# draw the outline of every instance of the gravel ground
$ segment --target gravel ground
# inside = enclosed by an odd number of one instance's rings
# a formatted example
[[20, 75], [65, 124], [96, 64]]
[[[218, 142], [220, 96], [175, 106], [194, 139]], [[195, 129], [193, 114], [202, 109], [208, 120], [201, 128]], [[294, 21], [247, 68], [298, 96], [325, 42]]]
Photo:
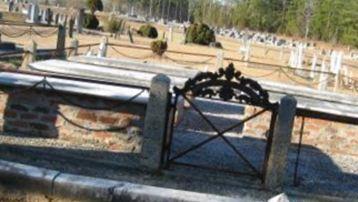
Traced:
[[[0, 152], [0, 159], [13, 161], [58, 170], [63, 172], [112, 179], [157, 186], [230, 196], [248, 197], [252, 200], [265, 201], [276, 193], [259, 191], [261, 181], [257, 177], [192, 168], [186, 166], [172, 165], [160, 175], [153, 175], [139, 168], [139, 154], [122, 151], [109, 151], [98, 142], [78, 144], [69, 141], [49, 139], [14, 137], [2, 134], [0, 138], [1, 143]], [[289, 154], [289, 164], [286, 189], [296, 191], [353, 197], [358, 195], [358, 159], [351, 156], [329, 156], [312, 147], [304, 147], [301, 153], [301, 160], [299, 166], [300, 187], [292, 187], [293, 179], [294, 164], [296, 157], [296, 149], [293, 145]], [[252, 172], [245, 162], [230, 149], [223, 140], [219, 138], [207, 145], [177, 160], [180, 162], [204, 165], [212, 167], [228, 169], [241, 172]], [[172, 156], [215, 134], [211, 128], [192, 110], [188, 110], [185, 118], [175, 130], [172, 151]], [[265, 137], [255, 139], [248, 134], [239, 134], [243, 128], [237, 128], [227, 136], [228, 140], [259, 170], [263, 162], [265, 145]], [[234, 105], [224, 105], [219, 102], [211, 102], [199, 100], [195, 101], [213, 123], [220, 125], [221, 130], [236, 123], [243, 118], [243, 107]]]

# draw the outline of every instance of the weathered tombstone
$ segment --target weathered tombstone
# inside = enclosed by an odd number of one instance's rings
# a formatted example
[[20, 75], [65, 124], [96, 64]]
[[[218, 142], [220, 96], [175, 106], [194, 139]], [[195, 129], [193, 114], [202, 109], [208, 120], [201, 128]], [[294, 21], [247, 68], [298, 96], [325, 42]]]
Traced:
[[103, 37], [101, 40], [101, 42], [99, 48], [98, 57], [106, 57], [107, 53], [107, 49], [108, 39], [107, 37]]
[[278, 113], [274, 128], [274, 132], [272, 136], [268, 139], [268, 144], [270, 144], [267, 154], [265, 166], [264, 178], [264, 182], [265, 188], [272, 190], [278, 189], [282, 187], [285, 175], [287, 163], [288, 155], [289, 148], [291, 144], [291, 140], [294, 123], [294, 118], [295, 120], [297, 102], [295, 98], [290, 96], [286, 96], [281, 99], [278, 111]]
[[46, 24], [47, 22], [47, 20], [46, 19], [48, 10], [46, 9], [42, 11], [41, 14], [41, 22], [42, 24]]
[[55, 25], [58, 25], [59, 23], [59, 19], [60, 15], [57, 13], [56, 12], [54, 21]]
[[312, 61], [310, 76], [311, 79], [314, 79], [315, 77], [315, 72], [317, 69], [316, 70], [317, 60], [317, 55], [318, 54], [314, 53]]
[[8, 11], [11, 12], [14, 10], [14, 5], [15, 7], [14, 2], [13, 0], [12, 0], [9, 2]]
[[76, 27], [77, 33], [82, 33], [83, 29], [83, 25], [85, 13], [85, 9], [81, 8], [83, 9], [78, 9], [78, 13], [76, 19]]
[[51, 25], [53, 18], [53, 11], [49, 8], [48, 8], [46, 13], [47, 13], [46, 19], [47, 23], [47, 25]]
[[29, 4], [28, 6], [27, 15], [27, 19], [25, 19], [29, 21], [31, 19], [31, 15], [32, 9], [33, 4]]
[[[321, 73], [319, 79], [319, 87], [318, 85], [319, 90], [323, 91], [326, 90], [327, 84], [328, 75], [325, 73]], [[325, 57], [322, 61], [321, 68], [321, 72], [327, 72], [327, 71], [325, 63]]]
[[222, 50], [218, 50], [217, 53], [217, 58], [216, 67], [218, 68], [222, 68], [223, 66], [224, 54]]
[[29, 23], [38, 23], [39, 21], [39, 6], [36, 4], [32, 4], [31, 9]]
[[68, 33], [70, 38], [74, 37], [73, 36], [73, 33], [75, 21], [73, 18], [70, 18], [69, 23], [69, 29]]

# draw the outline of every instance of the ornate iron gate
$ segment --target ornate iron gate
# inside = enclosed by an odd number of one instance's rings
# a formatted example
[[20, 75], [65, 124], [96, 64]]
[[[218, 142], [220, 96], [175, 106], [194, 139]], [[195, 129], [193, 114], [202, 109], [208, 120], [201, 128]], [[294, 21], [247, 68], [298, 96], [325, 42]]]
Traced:
[[[248, 174], [256, 176], [263, 181], [263, 174], [265, 166], [261, 169], [256, 168], [235, 145], [231, 143], [229, 139], [224, 134], [261, 115], [265, 112], [271, 111], [271, 118], [270, 127], [266, 134], [267, 139], [266, 148], [266, 153], [270, 144], [267, 144], [271, 139], [277, 114], [277, 103], [271, 103], [269, 100], [269, 94], [256, 81], [242, 76], [240, 71], [236, 71], [233, 64], [231, 64], [226, 68], [221, 68], [215, 73], [208, 72], [199, 74], [194, 78], [188, 80], [182, 89], [174, 87], [175, 98], [170, 119], [168, 134], [163, 149], [163, 165], [167, 168], [172, 164], [178, 163], [177, 160], [220, 137], [225, 143], [238, 157], [244, 161], [246, 165], [253, 171], [249, 173], [240, 173], [243, 174]], [[201, 142], [182, 151], [175, 155], [172, 156], [171, 149], [174, 134], [173, 133], [175, 117], [179, 97], [182, 97], [216, 133], [212, 136]], [[219, 130], [217, 126], [213, 123], [206, 116], [196, 105], [190, 98], [191, 97], [206, 98], [228, 102], [232, 102], [240, 104], [255, 106], [262, 108], [260, 111], [223, 130]], [[198, 167], [198, 165], [190, 164], [185, 164], [191, 166]], [[265, 155], [265, 161], [262, 165], [266, 164], [266, 154]], [[216, 168], [208, 168], [212, 170]]]

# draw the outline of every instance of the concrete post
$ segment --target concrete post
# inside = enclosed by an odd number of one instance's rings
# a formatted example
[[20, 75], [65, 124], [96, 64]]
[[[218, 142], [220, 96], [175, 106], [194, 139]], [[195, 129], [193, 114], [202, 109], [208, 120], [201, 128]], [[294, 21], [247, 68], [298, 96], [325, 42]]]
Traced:
[[100, 46], [99, 48], [98, 55], [96, 56], [101, 57], [106, 57], [107, 53], [107, 49], [108, 39], [107, 37], [103, 37], [101, 40]]
[[154, 77], [151, 84], [149, 102], [148, 102], [145, 120], [144, 127], [144, 131], [143, 144], [141, 154], [141, 163], [146, 167], [151, 170], [155, 171], [159, 170], [161, 165], [162, 151], [163, 144], [166, 131], [167, 118], [168, 110], [168, 104], [170, 83], [170, 79], [166, 75], [160, 74]]
[[65, 46], [66, 34], [66, 30], [65, 26], [61, 25], [59, 25], [58, 28], [57, 47], [56, 45], [57, 55], [58, 57], [62, 57], [65, 56]]
[[79, 41], [76, 39], [75, 39], [71, 41], [71, 45], [69, 46], [73, 49], [70, 50], [70, 52], [69, 56], [74, 56], [78, 55], [78, 51]]
[[21, 69], [27, 69], [29, 64], [34, 62], [36, 61], [37, 53], [37, 45], [35, 41], [31, 41], [31, 42], [26, 48], [25, 46], [25, 51], [26, 51], [24, 55], [23, 60], [21, 67]]
[[278, 114], [274, 128], [274, 132], [272, 136], [269, 140], [269, 145], [266, 158], [266, 162], [264, 176], [264, 182], [265, 188], [272, 190], [279, 188], [283, 185], [287, 163], [288, 150], [290, 146], [296, 111], [297, 102], [295, 98], [290, 96], [286, 96], [281, 99], [279, 108], [278, 110]]

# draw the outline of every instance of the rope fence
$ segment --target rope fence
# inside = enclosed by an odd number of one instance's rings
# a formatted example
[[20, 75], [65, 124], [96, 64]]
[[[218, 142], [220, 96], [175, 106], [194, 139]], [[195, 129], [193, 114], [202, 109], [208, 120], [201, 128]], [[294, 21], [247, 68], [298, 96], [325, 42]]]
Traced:
[[15, 28], [15, 26], [5, 25], [1, 25], [0, 34], [10, 38], [18, 38], [22, 37], [26, 35], [34, 36], [38, 36], [42, 38], [47, 38], [58, 34], [58, 28], [49, 28], [46, 30], [39, 30], [35, 29], [31, 24], [28, 28], [24, 29]]

